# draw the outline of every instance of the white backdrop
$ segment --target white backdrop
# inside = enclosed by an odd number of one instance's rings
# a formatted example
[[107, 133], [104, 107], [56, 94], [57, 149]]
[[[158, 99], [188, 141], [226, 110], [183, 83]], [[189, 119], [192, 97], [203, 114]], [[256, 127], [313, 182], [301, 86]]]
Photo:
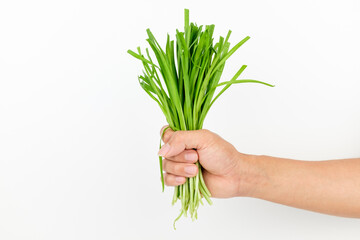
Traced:
[[204, 126], [231, 142], [240, 152], [312, 160], [360, 157], [360, 14], [360, 4], [358, 0], [331, 1], [327, 0], [217, 1], [73, 1], [5, 1], [0, 1], [0, 239], [8, 240], [19, 239], [207, 239], [317, 239], [360, 239], [360, 220], [335, 217], [291, 208], [256, 199], [240, 198], [214, 201], [214, 206], [201, 207], [196, 223], [184, 218], [179, 221], [177, 231], [172, 230], [172, 221], [178, 215], [179, 205], [171, 207], [172, 188], [161, 193], [157, 154], [160, 129], [166, 122], [158, 107], [143, 91], [138, 84], [137, 75], [141, 73], [141, 64], [126, 53], [127, 49], [146, 46], [146, 28], [150, 28], [163, 43], [168, 31], [174, 37], [175, 29], [183, 27], [183, 8], [189, 8], [191, 21], [201, 24], [216, 24], [215, 36], [224, 35], [230, 28], [233, 32], [230, 42], [234, 43], [248, 35], [252, 37], [228, 62], [222, 80], [228, 80], [243, 63], [249, 65], [242, 76], [276, 84], [275, 88], [252, 84], [234, 85], [217, 102], [209, 113]]

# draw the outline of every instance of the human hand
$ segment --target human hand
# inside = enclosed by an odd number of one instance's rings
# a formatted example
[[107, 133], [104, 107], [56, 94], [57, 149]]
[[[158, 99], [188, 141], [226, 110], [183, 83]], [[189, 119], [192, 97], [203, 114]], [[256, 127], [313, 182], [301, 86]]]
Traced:
[[[216, 134], [208, 130], [178, 131], [175, 132], [168, 127], [163, 136], [164, 145], [159, 152], [159, 155], [164, 157], [163, 164], [163, 169], [166, 173], [164, 176], [166, 185], [171, 186], [176, 186], [185, 183], [187, 177], [195, 177], [198, 171], [196, 164], [198, 160], [203, 168], [203, 177], [207, 187], [213, 197], [220, 198], [226, 198], [244, 195], [245, 191], [243, 181], [244, 172], [247, 171], [243, 162], [247, 155], [240, 153], [229, 143]], [[161, 135], [164, 129], [168, 126], [164, 126], [161, 131]]]
[[[257, 198], [290, 206], [337, 216], [360, 218], [360, 207], [359, 203], [360, 191], [354, 191], [360, 183], [359, 173], [360, 163], [360, 158], [331, 160], [325, 161], [304, 161], [260, 155], [249, 155], [240, 153], [229, 143], [211, 131], [205, 130], [183, 131], [174, 131], [167, 129], [162, 137], [165, 144], [158, 153], [164, 157], [163, 164], [166, 185], [171, 186], [181, 185], [186, 182], [186, 177], [195, 177], [198, 170], [195, 163], [200, 162], [205, 183], [212, 196], [218, 198], [226, 198], [238, 196], [245, 196]], [[194, 169], [194, 171], [187, 172], [186, 169]]]

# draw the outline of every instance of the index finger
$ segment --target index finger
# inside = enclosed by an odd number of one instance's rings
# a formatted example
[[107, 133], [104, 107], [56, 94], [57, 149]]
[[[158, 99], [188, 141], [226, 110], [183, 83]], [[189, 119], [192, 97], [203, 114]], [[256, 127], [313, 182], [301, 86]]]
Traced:
[[160, 133], [160, 135], [164, 143], [168, 142], [171, 136], [174, 132], [169, 126], [170, 125], [166, 125], [162, 127]]

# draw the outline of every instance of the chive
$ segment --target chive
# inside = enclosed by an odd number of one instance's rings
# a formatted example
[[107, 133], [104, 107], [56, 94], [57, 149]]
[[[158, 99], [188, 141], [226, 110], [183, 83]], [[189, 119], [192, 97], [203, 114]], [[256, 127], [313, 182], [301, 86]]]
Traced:
[[[189, 22], [189, 9], [184, 9], [184, 31], [176, 30], [175, 40], [171, 40], [170, 35], [167, 35], [165, 47], [161, 47], [150, 29], [146, 30], [148, 37], [147, 41], [155, 57], [152, 59], [148, 48], [146, 48], [146, 57], [142, 53], [140, 47], [137, 48], [137, 53], [128, 49], [129, 54], [142, 62], [144, 70], [138, 78], [139, 84], [148, 95], [157, 103], [164, 114], [170, 128], [175, 131], [180, 130], [193, 130], [202, 129], [205, 118], [212, 105], [232, 84], [245, 83], [257, 83], [272, 87], [273, 85], [261, 81], [250, 79], [238, 79], [247, 66], [243, 65], [229, 81], [219, 82], [226, 62], [250, 37], [246, 37], [231, 48], [229, 40], [232, 31], [230, 29], [225, 38], [220, 36], [218, 42], [214, 43], [213, 33], [216, 25], [198, 26], [194, 23]], [[198, 173], [195, 177], [187, 179], [183, 185], [174, 187], [174, 192], [172, 202], [173, 206], [179, 199], [181, 203], [180, 215], [174, 220], [174, 230], [176, 221], [189, 213], [193, 221], [198, 218], [197, 211], [199, 206], [203, 204], [202, 197], [211, 205], [211, 194], [206, 185], [203, 177], [201, 164], [197, 161]], [[164, 191], [164, 181], [161, 156], [159, 157], [162, 191]], [[223, 88], [214, 97], [217, 87]], [[159, 147], [161, 148], [161, 139]]]

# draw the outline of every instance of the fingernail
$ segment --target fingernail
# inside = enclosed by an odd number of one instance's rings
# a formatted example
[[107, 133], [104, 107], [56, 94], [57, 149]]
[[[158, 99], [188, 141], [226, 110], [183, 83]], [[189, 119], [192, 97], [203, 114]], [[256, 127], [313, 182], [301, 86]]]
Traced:
[[162, 146], [158, 153], [158, 155], [163, 157], [168, 153], [170, 149], [170, 145], [168, 144], [166, 144]]
[[184, 168], [185, 173], [190, 174], [195, 174], [197, 170], [195, 166], [188, 166]]
[[176, 176], [175, 181], [179, 183], [183, 182], [184, 178], [182, 177], [177, 177]]
[[196, 161], [198, 157], [196, 153], [187, 153], [188, 154], [185, 154], [184, 158], [186, 159], [184, 160], [191, 161]]

